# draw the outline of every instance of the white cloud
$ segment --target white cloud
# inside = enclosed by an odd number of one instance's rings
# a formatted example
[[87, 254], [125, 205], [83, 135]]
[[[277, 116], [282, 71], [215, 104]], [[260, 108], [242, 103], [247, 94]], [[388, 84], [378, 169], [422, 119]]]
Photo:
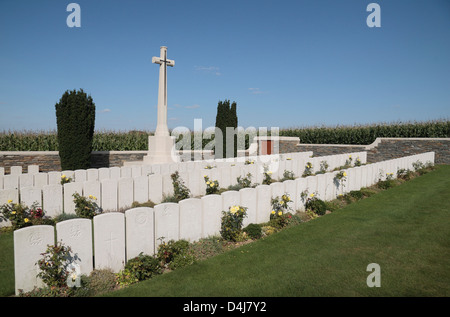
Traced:
[[99, 109], [98, 113], [106, 113], [111, 112], [111, 109], [107, 108], [104, 109], [100, 110]]
[[189, 109], [195, 109], [200, 107], [200, 105], [196, 104], [195, 104], [191, 106], [187, 106], [184, 108]]
[[262, 94], [266, 92], [261, 91], [260, 88], [248, 88], [251, 94]]
[[212, 66], [195, 66], [195, 70], [198, 71], [204, 72], [216, 75], [216, 76], [220, 76], [221, 74], [218, 67]]

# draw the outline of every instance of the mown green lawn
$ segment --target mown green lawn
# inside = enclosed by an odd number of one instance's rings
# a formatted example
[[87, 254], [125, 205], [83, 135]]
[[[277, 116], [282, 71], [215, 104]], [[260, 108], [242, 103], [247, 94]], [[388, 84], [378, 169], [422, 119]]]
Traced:
[[[380, 296], [450, 296], [450, 229], [450, 166], [439, 166], [437, 170], [338, 210], [333, 213], [285, 230], [258, 241], [214, 257], [108, 294], [108, 296], [255, 297], [349, 296], [353, 297]], [[0, 296], [14, 295], [13, 246], [11, 233], [0, 234]], [[369, 274], [366, 269], [370, 263], [378, 263], [381, 269], [381, 287], [369, 288], [365, 282]]]
[[[450, 166], [441, 166], [435, 171], [341, 209], [331, 214], [286, 230], [253, 243], [195, 264], [109, 294], [109, 296], [130, 296], [223, 297], [269, 297], [278, 296], [289, 297], [312, 296], [450, 296], [450, 290], [450, 225]], [[366, 270], [370, 263], [380, 264], [381, 287], [368, 287], [366, 281], [369, 274]]]

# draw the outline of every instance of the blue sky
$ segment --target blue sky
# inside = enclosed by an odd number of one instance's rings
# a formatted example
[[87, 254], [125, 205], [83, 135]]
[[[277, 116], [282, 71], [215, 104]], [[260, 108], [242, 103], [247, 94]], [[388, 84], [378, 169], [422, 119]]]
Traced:
[[[146, 1], [130, 0], [82, 0], [74, 1], [48, 0], [42, 1], [0, 0], [0, 130], [56, 130], [55, 105], [65, 91], [82, 88], [91, 95], [96, 105], [96, 130], [155, 130], [159, 66], [151, 63], [152, 56], [158, 56], [160, 46], [168, 46], [168, 58], [175, 60], [175, 67], [168, 69], [168, 128], [183, 127], [193, 128], [195, 118], [202, 119], [202, 129], [214, 126], [218, 100], [237, 101], [239, 125], [245, 127], [277, 127], [284, 128], [320, 125], [332, 126], [401, 121], [419, 121], [450, 118], [450, 2], [445, 0], [418, 1], [406, 0], [373, 1], [357, 0], [326, 1], [322, 0], [229, 0], [225, 1], [207, 0]], [[72, 2], [79, 3], [81, 10], [81, 28], [68, 28], [66, 6]], [[371, 28], [366, 25], [368, 3], [378, 3], [381, 9], [381, 28]]]

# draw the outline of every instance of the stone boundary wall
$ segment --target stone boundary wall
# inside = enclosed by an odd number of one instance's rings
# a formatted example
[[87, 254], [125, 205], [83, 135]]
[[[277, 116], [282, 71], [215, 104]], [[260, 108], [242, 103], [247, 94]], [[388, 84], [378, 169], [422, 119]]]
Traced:
[[[368, 162], [376, 162], [394, 158], [432, 151], [436, 153], [436, 164], [450, 164], [450, 138], [377, 138], [376, 141], [369, 145], [347, 145], [325, 144], [300, 144], [297, 138], [286, 138], [280, 137], [279, 146], [280, 153], [287, 153], [313, 151], [314, 156], [322, 156], [347, 153], [352, 152], [367, 151]], [[31, 151], [33, 152], [0, 152], [0, 167], [5, 167], [5, 173], [8, 174], [11, 166], [22, 166], [24, 170], [30, 165], [40, 165], [40, 172], [61, 171], [59, 155], [57, 151], [47, 152]], [[143, 157], [147, 155], [147, 151], [105, 151], [101, 152], [93, 152], [91, 158], [92, 168], [110, 167], [123, 166], [124, 162], [135, 161], [142, 161]], [[204, 159], [208, 158], [205, 153]]]
[[433, 151], [436, 155], [435, 160], [435, 164], [450, 164], [450, 138], [378, 138], [371, 145], [347, 145], [325, 144], [297, 144], [292, 152], [312, 151], [315, 156], [320, 156], [337, 154], [360, 151], [367, 151], [367, 161], [370, 163], [422, 153]]
[[[164, 237], [165, 241], [185, 239], [192, 242], [200, 239], [219, 234], [222, 212], [236, 205], [247, 207], [247, 218], [244, 218], [244, 227], [250, 223], [263, 223], [269, 221], [271, 209], [271, 198], [278, 198], [287, 193], [292, 201], [292, 210], [304, 211], [304, 204], [300, 198], [302, 193], [314, 193], [323, 200], [333, 200], [339, 195], [373, 185], [381, 178], [391, 173], [396, 177], [395, 171], [400, 168], [413, 168], [412, 164], [418, 160], [422, 162], [434, 162], [434, 153], [430, 152], [346, 169], [345, 186], [334, 179], [337, 171], [273, 183], [269, 185], [259, 185], [254, 188], [244, 188], [238, 191], [230, 190], [218, 195], [207, 195], [183, 200], [177, 203], [162, 203], [150, 208], [145, 207], [129, 209], [124, 212], [111, 212], [95, 216], [92, 221], [87, 219], [73, 219], [60, 222], [55, 226], [40, 225], [14, 230], [14, 262], [16, 295], [20, 290], [29, 291], [36, 286], [41, 286], [42, 282], [36, 276], [37, 269], [36, 264], [48, 244], [54, 244], [56, 239], [72, 249], [77, 255], [74, 265], [84, 274], [88, 274], [94, 269], [109, 268], [116, 272], [120, 271], [128, 260], [136, 256], [141, 252], [151, 255], [155, 253], [160, 243], [159, 237]], [[285, 164], [295, 161], [290, 157], [285, 157]], [[247, 164], [247, 168], [254, 164]], [[342, 158], [348, 158], [347, 154]], [[312, 160], [308, 156], [307, 161]]]

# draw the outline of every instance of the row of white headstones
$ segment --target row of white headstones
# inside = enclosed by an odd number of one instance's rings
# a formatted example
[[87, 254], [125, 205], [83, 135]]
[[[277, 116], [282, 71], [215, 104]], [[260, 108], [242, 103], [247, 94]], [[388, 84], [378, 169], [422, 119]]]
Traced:
[[[314, 173], [319, 170], [320, 162], [325, 161], [329, 164], [329, 170], [344, 164], [349, 155], [353, 155], [354, 160], [359, 157], [362, 163], [366, 161], [366, 152], [362, 152], [310, 158], [312, 151], [286, 154], [260, 156], [222, 160], [193, 161], [168, 164], [127, 166], [95, 169], [42, 173], [35, 172], [21, 173], [21, 167], [12, 167], [10, 175], [3, 175], [0, 169], [0, 205], [10, 200], [29, 206], [35, 203], [43, 208], [48, 216], [56, 216], [62, 213], [74, 213], [75, 207], [72, 195], [76, 192], [87, 197], [91, 195], [96, 197], [101, 208], [106, 211], [117, 211], [130, 207], [133, 202], [143, 203], [149, 200], [159, 204], [165, 196], [169, 196], [173, 194], [172, 180], [170, 176], [173, 172], [178, 171], [182, 180], [190, 190], [192, 196], [200, 196], [205, 194], [206, 186], [203, 180], [205, 175], [214, 180], [218, 180], [221, 187], [226, 188], [237, 183], [237, 177], [251, 173], [253, 183], [262, 184], [264, 167], [273, 172], [272, 178], [276, 180], [283, 177], [284, 170], [292, 172], [297, 177], [301, 176], [308, 161], [312, 163]], [[72, 179], [71, 183], [61, 184], [61, 176]], [[211, 169], [205, 169], [205, 167], [216, 167]], [[255, 162], [247, 165], [246, 162]], [[34, 171], [39, 169], [34, 166]]]
[[[154, 208], [142, 207], [129, 209], [124, 212], [110, 212], [97, 215], [92, 219], [73, 219], [60, 222], [54, 227], [45, 225], [27, 227], [14, 231], [14, 257], [16, 294], [21, 289], [25, 291], [42, 286], [42, 281], [37, 277], [38, 269], [36, 263], [42, 256], [48, 245], [54, 244], [55, 240], [71, 247], [73, 254], [77, 255], [75, 261], [80, 274], [89, 274], [93, 269], [110, 268], [116, 273], [123, 268], [127, 260], [137, 256], [141, 251], [145, 254], [153, 255], [162, 241], [185, 239], [192, 242], [207, 237], [219, 234], [222, 211], [228, 210], [230, 206], [240, 205], [248, 208], [244, 226], [250, 223], [265, 223], [270, 219], [271, 199], [286, 194], [292, 199], [292, 211], [305, 210], [300, 196], [302, 192], [315, 193], [324, 200], [331, 200], [346, 192], [370, 186], [392, 172], [394, 176], [399, 168], [412, 169], [415, 161], [434, 163], [434, 152], [420, 154], [346, 169], [347, 177], [344, 187], [336, 185], [334, 178], [337, 172], [332, 172], [277, 182], [267, 185], [259, 185], [253, 188], [226, 191], [221, 194], [205, 195], [198, 198], [189, 198], [176, 203], [159, 203]], [[314, 158], [291, 155], [277, 162], [289, 162], [300, 167]], [[193, 169], [205, 174], [224, 169], [238, 167], [234, 166], [206, 169], [202, 167]], [[258, 167], [259, 164], [238, 165], [242, 175]], [[340, 159], [349, 159], [348, 155], [339, 155]], [[319, 157], [316, 162], [324, 161], [326, 157]], [[147, 177], [161, 176], [165, 174], [152, 174]], [[363, 153], [351, 153], [353, 158]], [[334, 156], [326, 156], [331, 163]], [[213, 162], [205, 162], [207, 167]]]

